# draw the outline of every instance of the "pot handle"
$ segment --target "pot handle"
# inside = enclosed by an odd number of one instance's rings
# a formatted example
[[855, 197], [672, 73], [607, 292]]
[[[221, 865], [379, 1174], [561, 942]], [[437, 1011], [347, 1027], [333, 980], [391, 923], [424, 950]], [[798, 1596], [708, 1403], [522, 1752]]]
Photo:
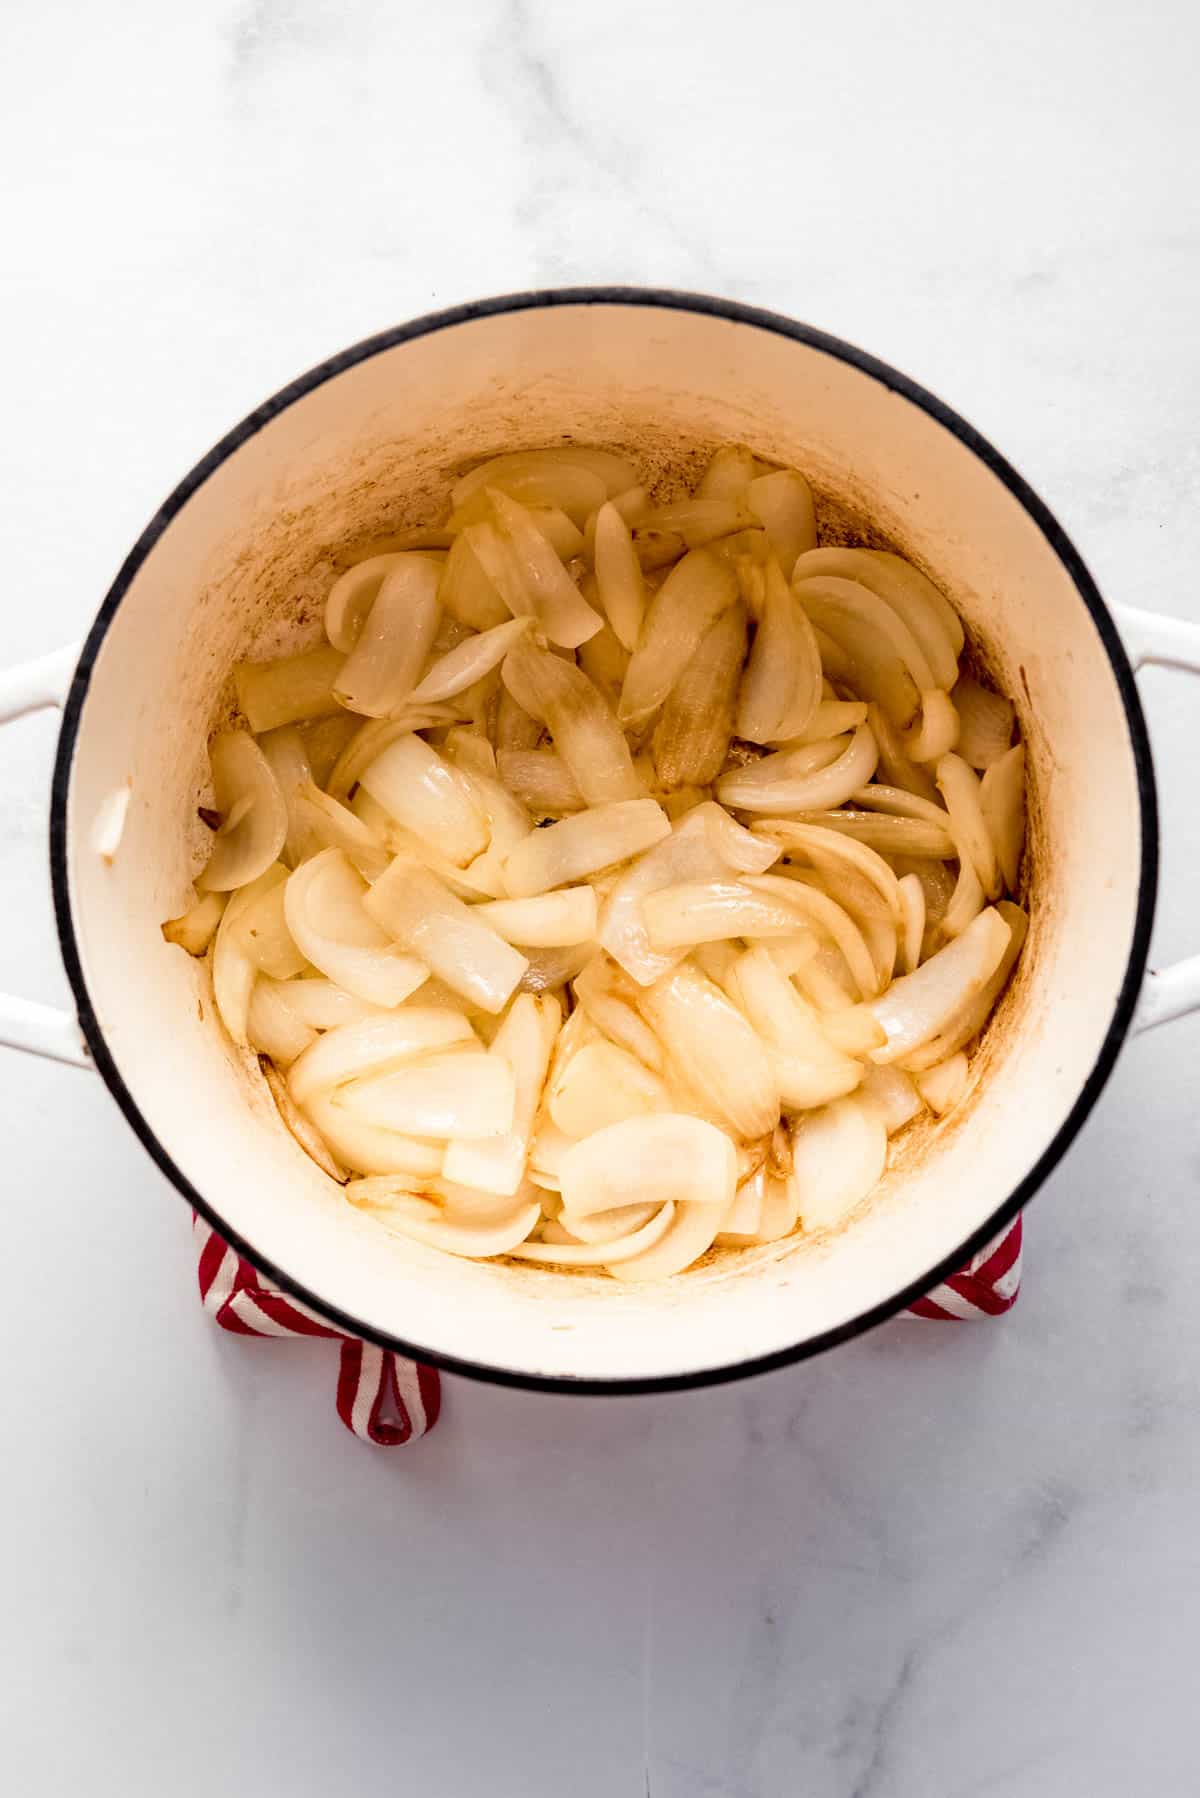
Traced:
[[[0, 1044], [82, 1068], [93, 1066], [76, 1017], [72, 1013], [11, 994], [0, 993]], [[82, 647], [77, 643], [0, 673], [0, 725], [23, 715], [51, 707], [62, 709]]]
[[[1135, 671], [1151, 663], [1200, 674], [1200, 626], [1175, 617], [1122, 606], [1112, 608]], [[1166, 968], [1148, 970], [1130, 1029], [1135, 1034], [1200, 1009], [1200, 953]]]

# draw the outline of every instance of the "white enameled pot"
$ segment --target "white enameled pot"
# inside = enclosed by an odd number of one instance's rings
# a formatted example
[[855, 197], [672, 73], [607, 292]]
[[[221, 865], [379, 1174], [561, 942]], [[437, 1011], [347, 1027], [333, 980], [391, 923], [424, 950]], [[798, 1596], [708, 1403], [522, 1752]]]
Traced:
[[[699, 1383], [802, 1357], [885, 1318], [964, 1259], [1025, 1202], [1070, 1142], [1100, 1091], [1131, 1021], [1154, 1024], [1200, 1005], [1200, 958], [1146, 977], [1158, 837], [1151, 758], [1131, 668], [1150, 660], [1200, 670], [1200, 632], [1165, 618], [1108, 611], [1063, 530], [1007, 462], [944, 405], [868, 355], [794, 322], [728, 302], [656, 291], [601, 289], [515, 295], [424, 318], [354, 347], [304, 376], [248, 417], [187, 476], [151, 522], [118, 575], [81, 650], [64, 651], [0, 679], [0, 719], [39, 706], [64, 706], [52, 797], [51, 860], [58, 929], [79, 1019], [0, 997], [0, 1042], [98, 1068], [133, 1128], [180, 1193], [284, 1286], [359, 1335], [445, 1365], [511, 1382], [609, 1391]], [[314, 639], [332, 555], [440, 513], [454, 474], [485, 453], [570, 440], [622, 448], [658, 476], [694, 475], [713, 446], [734, 440], [809, 474], [831, 531], [888, 543], [927, 570], [952, 597], [992, 673], [1015, 701], [1030, 754], [1029, 937], [1016, 980], [987, 1033], [970, 1099], [951, 1118], [908, 1135], [868, 1212], [830, 1241], [796, 1239], [710, 1260], [655, 1289], [523, 1266], [458, 1261], [380, 1233], [301, 1152], [280, 1124], [254, 1059], [234, 1051], [213, 1014], [206, 967], [162, 942], [160, 921], [184, 908], [203, 852], [194, 808], [204, 792], [207, 734], [228, 713], [230, 664]]]

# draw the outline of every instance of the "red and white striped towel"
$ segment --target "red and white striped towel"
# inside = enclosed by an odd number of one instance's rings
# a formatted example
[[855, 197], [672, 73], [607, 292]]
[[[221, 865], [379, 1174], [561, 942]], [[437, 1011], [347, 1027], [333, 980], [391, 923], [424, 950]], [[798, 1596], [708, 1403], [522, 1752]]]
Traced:
[[[339, 1341], [340, 1361], [336, 1405], [343, 1424], [361, 1439], [379, 1446], [395, 1446], [421, 1438], [436, 1423], [440, 1407], [440, 1383], [438, 1371], [345, 1335], [306, 1306], [272, 1286], [197, 1215], [193, 1221], [199, 1252], [199, 1286], [204, 1309], [222, 1328], [242, 1336], [283, 1338], [312, 1337]], [[912, 1305], [905, 1316], [950, 1321], [996, 1316], [1010, 1309], [1018, 1294], [1021, 1268], [1022, 1225], [1020, 1215], [962, 1269]]]

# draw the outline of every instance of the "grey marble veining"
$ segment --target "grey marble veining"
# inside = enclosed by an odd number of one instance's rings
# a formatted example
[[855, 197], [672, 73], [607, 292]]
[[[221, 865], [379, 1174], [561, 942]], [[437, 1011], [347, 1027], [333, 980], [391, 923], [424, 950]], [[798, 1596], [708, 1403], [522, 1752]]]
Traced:
[[[198, 1314], [187, 1219], [95, 1081], [6, 1055], [0, 1101], [6, 1177], [5, 1587], [0, 1708], [5, 1772], [22, 1795], [387, 1792], [527, 1798], [1176, 1798], [1200, 1787], [1193, 1717], [1200, 1572], [1200, 1143], [1195, 1020], [1130, 1044], [1088, 1125], [1029, 1213], [1026, 1286], [1010, 1318], [980, 1327], [895, 1324], [814, 1364], [704, 1394], [590, 1403], [447, 1382], [444, 1422], [412, 1455], [364, 1451], [335, 1422], [328, 1350], [223, 1339]], [[202, 0], [182, 10], [136, 0], [103, 14], [54, 0], [4, 14], [0, 305], [9, 347], [0, 476], [5, 505], [5, 662], [79, 635], [142, 522], [186, 467], [247, 409], [307, 364], [365, 333], [431, 307], [542, 282], [644, 280], [732, 293], [811, 320], [892, 359], [977, 422], [1046, 495], [1111, 597], [1200, 618], [1200, 391], [1195, 10], [1176, 0], [1154, 11], [868, 3], [570, 7], [541, 0]], [[61, 998], [42, 841], [52, 727], [42, 718], [4, 732], [0, 818], [0, 983], [35, 997]], [[1169, 959], [1198, 948], [1195, 690], [1160, 670], [1143, 682], [1162, 783], [1163, 883], [1154, 954]]]

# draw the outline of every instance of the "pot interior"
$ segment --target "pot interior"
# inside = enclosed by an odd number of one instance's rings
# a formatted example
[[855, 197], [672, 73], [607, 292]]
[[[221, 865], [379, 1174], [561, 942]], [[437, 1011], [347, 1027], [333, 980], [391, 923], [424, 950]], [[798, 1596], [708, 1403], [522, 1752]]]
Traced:
[[[686, 1377], [787, 1351], [844, 1326], [911, 1287], [988, 1224], [1055, 1141], [1101, 1054], [1134, 945], [1141, 874], [1138, 779], [1123, 693], [1096, 623], [1064, 562], [1014, 492], [956, 432], [870, 370], [757, 322], [632, 301], [573, 301], [461, 318], [378, 348], [244, 426], [122, 575], [120, 599], [96, 648], [69, 770], [67, 879], [86, 997], [131, 1103], [180, 1175], [260, 1260], [362, 1330], [518, 1377], [641, 1380]], [[395, 528], [439, 518], [454, 475], [489, 452], [575, 440], [629, 453], [662, 495], [695, 478], [714, 446], [734, 440], [807, 473], [819, 495], [824, 539], [890, 545], [940, 582], [962, 614], [981, 660], [1016, 704], [1029, 753], [1032, 802], [1027, 866], [1032, 929], [1016, 978], [975, 1058], [972, 1095], [951, 1117], [898, 1138], [887, 1177], [866, 1209], [838, 1234], [713, 1255], [656, 1289], [617, 1285], [602, 1276], [458, 1261], [387, 1235], [352, 1209], [283, 1131], [254, 1059], [234, 1051], [216, 1022], [206, 967], [162, 943], [159, 924], [188, 905], [206, 834], [195, 815], [206, 794], [206, 737], [231, 711], [230, 665], [317, 640], [323, 596], [346, 557]], [[94, 822], [107, 797], [127, 784], [132, 791], [124, 835], [111, 865], [93, 849]]]

